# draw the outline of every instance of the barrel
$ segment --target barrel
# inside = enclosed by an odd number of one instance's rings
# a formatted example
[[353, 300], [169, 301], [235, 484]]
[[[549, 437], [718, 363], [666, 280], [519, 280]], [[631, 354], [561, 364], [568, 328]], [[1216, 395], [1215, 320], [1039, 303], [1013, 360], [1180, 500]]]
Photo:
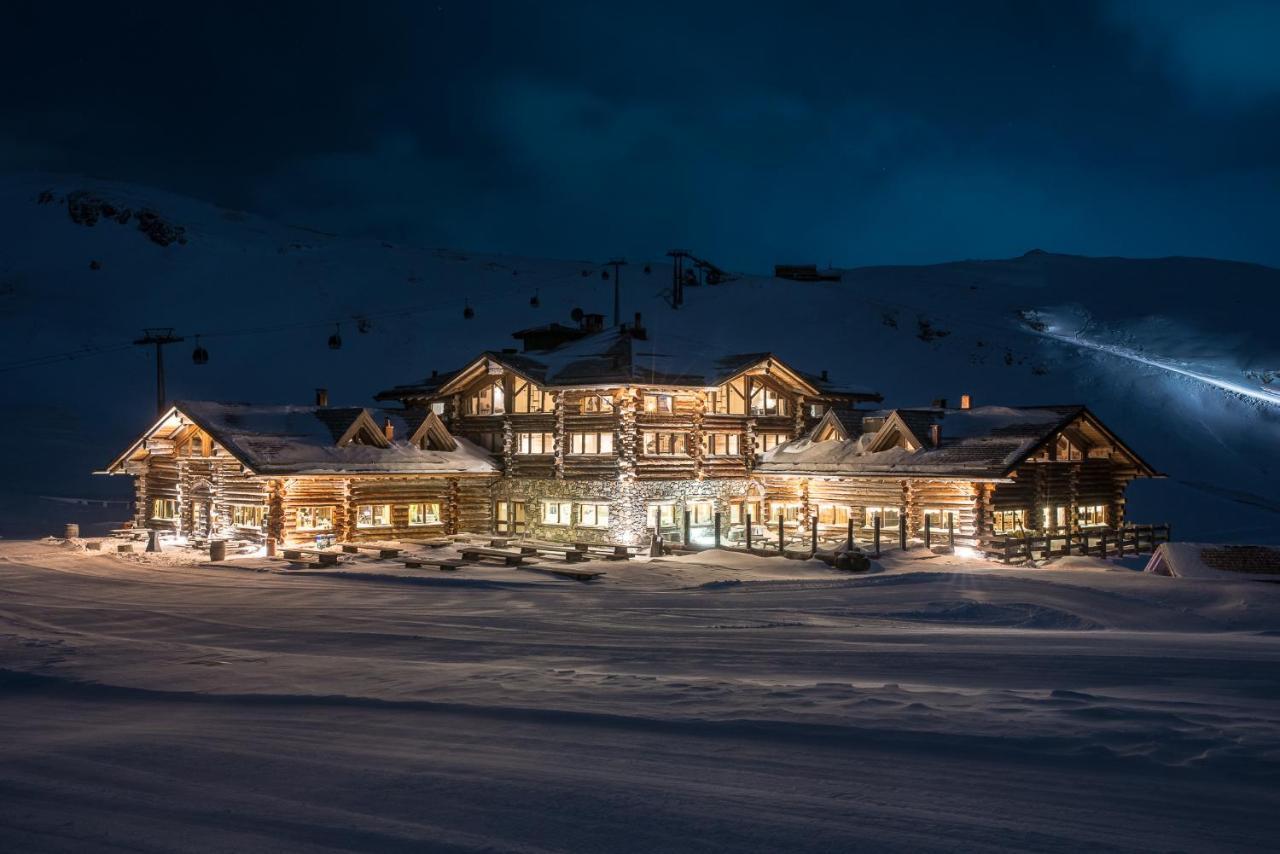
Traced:
[[73, 539], [81, 537], [78, 523], [66, 523], [64, 531], [64, 539]]
[[210, 560], [215, 562], [225, 560], [226, 556], [226, 542], [223, 540], [210, 540]]

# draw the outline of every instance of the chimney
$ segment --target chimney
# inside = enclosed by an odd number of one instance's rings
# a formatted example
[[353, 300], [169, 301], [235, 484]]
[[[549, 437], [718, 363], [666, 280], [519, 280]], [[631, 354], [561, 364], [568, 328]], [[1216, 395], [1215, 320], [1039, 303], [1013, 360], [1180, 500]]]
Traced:
[[930, 426], [930, 439], [932, 447], [936, 448], [940, 446], [941, 432], [941, 425], [936, 423], [935, 423]]
[[941, 398], [933, 400], [932, 404], [932, 408], [939, 409], [946, 409], [948, 402], [946, 398]]
[[325, 388], [315, 388], [315, 405], [318, 407], [327, 407], [329, 404], [328, 390]]
[[825, 382], [829, 380], [828, 373], [828, 369], [823, 369], [820, 375], [820, 379]]
[[385, 437], [390, 443], [394, 438], [394, 426], [390, 418], [388, 417], [384, 419], [383, 430]]
[[966, 393], [961, 395], [960, 404], [960, 409], [967, 410], [971, 408], [971, 395]]

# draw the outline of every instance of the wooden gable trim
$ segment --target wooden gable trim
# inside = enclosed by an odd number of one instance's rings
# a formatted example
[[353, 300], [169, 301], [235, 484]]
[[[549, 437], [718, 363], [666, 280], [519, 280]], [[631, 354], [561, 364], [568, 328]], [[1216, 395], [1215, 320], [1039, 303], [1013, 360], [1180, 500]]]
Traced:
[[831, 440], [821, 438], [825, 431], [830, 430], [834, 431], [836, 435], [832, 440], [845, 441], [851, 439], [843, 422], [835, 415], [834, 410], [829, 409], [809, 433], [812, 441], [818, 442]]
[[922, 437], [917, 436], [909, 427], [896, 410], [886, 417], [885, 421], [869, 443], [867, 449], [867, 453], [873, 453], [887, 450], [898, 445], [897, 437], [902, 437], [908, 440], [908, 445], [912, 444], [916, 447], [907, 447], [907, 451], [914, 452], [923, 448], [926, 444]]
[[441, 451], [453, 451], [457, 449], [457, 442], [435, 412], [428, 412], [426, 417], [410, 438], [410, 444], [419, 445], [426, 449]]
[[774, 355], [770, 353], [753, 363], [720, 380], [717, 385], [724, 385], [760, 369], [762, 365], [767, 372], [766, 376], [771, 377], [782, 376], [782, 382], [788, 383], [794, 389], [811, 396], [816, 396], [820, 394], [820, 390], [805, 380], [793, 369], [788, 366]]
[[434, 392], [432, 397], [436, 398], [469, 390], [471, 384], [485, 376], [489, 375], [488, 364], [492, 363], [501, 367], [504, 373], [513, 374], [543, 389], [539, 382], [518, 369], [506, 363], [499, 357], [491, 353], [486, 352], [471, 362], [454, 377]]
[[1085, 421], [1109, 440], [1115, 449], [1129, 458], [1145, 477], [1164, 477], [1146, 462], [1108, 428], [1086, 407], [1081, 406], [1078, 412], [1065, 417], [1057, 423], [1046, 437], [1018, 459], [1006, 470], [1005, 477], [1012, 475], [1016, 469], [1038, 454], [1046, 447], [1055, 442], [1059, 436], [1078, 421]]
[[360, 413], [335, 444], [338, 447], [344, 447], [352, 443], [358, 435], [363, 433], [369, 444], [381, 448], [387, 448], [391, 446], [384, 433], [375, 422], [367, 409], [362, 409]]

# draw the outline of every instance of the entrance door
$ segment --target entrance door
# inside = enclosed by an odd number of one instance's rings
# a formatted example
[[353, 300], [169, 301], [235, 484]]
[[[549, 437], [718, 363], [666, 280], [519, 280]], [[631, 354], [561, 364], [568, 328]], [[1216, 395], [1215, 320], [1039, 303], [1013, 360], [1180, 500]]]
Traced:
[[523, 534], [526, 529], [526, 503], [522, 501], [496, 501], [494, 508], [494, 529], [497, 534]]
[[687, 504], [686, 508], [690, 515], [690, 542], [697, 545], [714, 545], [715, 506], [714, 501], [692, 501]]
[[680, 523], [678, 519], [677, 508], [674, 502], [648, 502], [647, 507], [647, 526], [650, 533], [657, 531], [658, 536], [665, 542], [679, 542], [681, 538]]

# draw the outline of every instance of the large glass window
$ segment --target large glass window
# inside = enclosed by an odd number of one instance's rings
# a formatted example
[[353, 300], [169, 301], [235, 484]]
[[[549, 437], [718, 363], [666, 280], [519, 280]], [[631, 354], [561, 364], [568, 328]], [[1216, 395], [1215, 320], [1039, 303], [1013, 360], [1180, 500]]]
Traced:
[[440, 523], [440, 502], [426, 502], [424, 503], [411, 503], [408, 507], [408, 525], [415, 526], [434, 525]]
[[544, 524], [569, 526], [572, 522], [572, 502], [565, 502], [543, 501], [542, 506], [542, 520]]
[[321, 530], [332, 530], [333, 524], [334, 507], [330, 506], [303, 506], [296, 509], [296, 526], [298, 530], [308, 531]]
[[613, 450], [613, 432], [592, 432], [586, 433], [576, 432], [570, 434], [570, 453], [577, 455], [611, 454]]
[[384, 527], [391, 525], [391, 506], [387, 504], [366, 504], [357, 506], [356, 523], [359, 528]]
[[581, 411], [585, 413], [608, 413], [614, 411], [614, 402], [612, 398], [604, 395], [590, 395], [582, 399], [581, 406]]
[[650, 503], [647, 508], [649, 530], [658, 527], [665, 529], [673, 528], [676, 524], [676, 507], [674, 503]]
[[517, 434], [517, 444], [516, 453], [522, 455], [542, 455], [554, 453], [554, 435], [549, 432], [522, 432]]
[[801, 507], [801, 502], [772, 502], [770, 507], [771, 517], [771, 521], [776, 522], [779, 516], [783, 517], [784, 522], [793, 523], [800, 521]]
[[609, 505], [604, 503], [580, 503], [579, 508], [579, 524], [588, 527], [609, 527]]
[[513, 391], [512, 412], [517, 413], [545, 413], [554, 412], [555, 406], [554, 395], [550, 392], [544, 391], [533, 384], [523, 381], [518, 381]]
[[501, 380], [496, 380], [485, 385], [467, 398], [467, 413], [473, 415], [500, 415], [506, 413], [504, 390]]
[[753, 524], [760, 524], [762, 517], [759, 502], [736, 502], [729, 505], [729, 520], [731, 524], [746, 524], [746, 516], [750, 516]]
[[719, 414], [726, 414], [743, 415], [747, 414], [747, 408], [745, 394], [745, 378], [739, 378], [720, 387], [709, 395], [708, 406], [709, 411]]
[[[955, 518], [955, 511], [942, 508], [930, 508], [924, 510], [923, 516], [928, 522], [932, 531], [947, 530], [948, 526], [948, 519], [949, 515]], [[958, 520], [954, 523], [958, 526]]]
[[757, 384], [753, 389], [750, 404], [750, 414], [759, 416], [786, 415], [790, 412], [787, 398], [779, 394], [776, 390], [764, 385]]

